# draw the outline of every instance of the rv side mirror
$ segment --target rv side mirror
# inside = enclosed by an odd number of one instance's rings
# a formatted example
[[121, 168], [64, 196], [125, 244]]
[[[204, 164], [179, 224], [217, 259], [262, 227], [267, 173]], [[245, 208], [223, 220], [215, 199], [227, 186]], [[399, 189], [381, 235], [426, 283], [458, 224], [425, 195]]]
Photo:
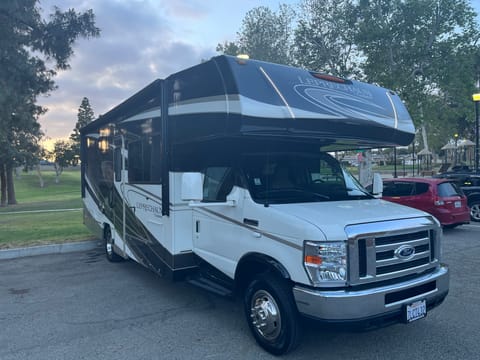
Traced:
[[183, 173], [182, 177], [181, 198], [185, 201], [201, 201], [203, 198], [203, 181], [202, 174], [193, 172]]
[[381, 175], [378, 173], [374, 173], [373, 177], [373, 181], [372, 192], [375, 197], [382, 197], [383, 189], [383, 181]]

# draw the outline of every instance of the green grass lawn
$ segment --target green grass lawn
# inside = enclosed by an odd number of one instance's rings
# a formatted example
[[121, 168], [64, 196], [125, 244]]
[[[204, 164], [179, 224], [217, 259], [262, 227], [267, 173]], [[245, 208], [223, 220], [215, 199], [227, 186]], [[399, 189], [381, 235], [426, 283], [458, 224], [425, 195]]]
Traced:
[[[80, 173], [79, 168], [62, 172], [60, 182], [55, 184], [55, 171], [42, 171], [44, 182], [44, 187], [40, 188], [40, 183], [36, 172], [22, 173], [20, 178], [15, 179], [16, 196], [18, 204], [0, 208], [0, 248], [10, 248], [85, 240], [93, 238], [91, 234], [83, 224], [83, 218], [80, 185]], [[70, 209], [67, 211], [51, 211], [52, 210]]]

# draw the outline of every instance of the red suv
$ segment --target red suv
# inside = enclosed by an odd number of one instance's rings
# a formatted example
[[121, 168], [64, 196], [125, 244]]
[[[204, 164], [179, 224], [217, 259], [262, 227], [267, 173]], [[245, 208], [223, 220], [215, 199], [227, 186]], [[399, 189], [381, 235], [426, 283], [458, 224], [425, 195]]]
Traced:
[[383, 199], [389, 201], [412, 207], [429, 213], [436, 217], [440, 222], [442, 226], [449, 227], [454, 227], [463, 224], [469, 223], [470, 217], [470, 210], [467, 204], [467, 198], [455, 182], [447, 179], [429, 178], [398, 178], [394, 179], [383, 179]]

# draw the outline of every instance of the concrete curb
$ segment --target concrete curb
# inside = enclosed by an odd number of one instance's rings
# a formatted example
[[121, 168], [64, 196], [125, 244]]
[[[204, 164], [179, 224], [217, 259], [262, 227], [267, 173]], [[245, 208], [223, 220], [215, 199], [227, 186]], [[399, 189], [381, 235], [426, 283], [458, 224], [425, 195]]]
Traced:
[[47, 245], [39, 246], [35, 246], [22, 248], [8, 249], [0, 250], [0, 260], [13, 259], [23, 257], [52, 254], [56, 254], [74, 252], [93, 250], [101, 245], [101, 241], [97, 240], [90, 240], [88, 241], [74, 242], [68, 243]]

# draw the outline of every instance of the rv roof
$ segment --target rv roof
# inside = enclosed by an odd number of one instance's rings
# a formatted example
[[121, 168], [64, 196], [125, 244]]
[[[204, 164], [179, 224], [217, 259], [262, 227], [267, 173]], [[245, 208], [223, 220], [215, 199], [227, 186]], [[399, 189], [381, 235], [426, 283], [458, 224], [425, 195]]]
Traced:
[[[168, 123], [174, 134], [173, 142], [201, 141], [214, 138], [236, 138], [245, 136], [258, 139], [280, 137], [284, 140], [288, 139], [315, 142], [329, 150], [408, 145], [412, 141], [415, 131], [412, 120], [400, 98], [390, 90], [370, 84], [331, 76], [298, 68], [255, 60], [221, 55], [198, 65], [174, 74], [164, 80], [157, 80], [97, 120], [99, 124], [114, 123], [154, 107], [168, 106]], [[166, 111], [162, 108], [161, 115], [165, 117]], [[165, 96], [161, 99], [162, 91]]]

